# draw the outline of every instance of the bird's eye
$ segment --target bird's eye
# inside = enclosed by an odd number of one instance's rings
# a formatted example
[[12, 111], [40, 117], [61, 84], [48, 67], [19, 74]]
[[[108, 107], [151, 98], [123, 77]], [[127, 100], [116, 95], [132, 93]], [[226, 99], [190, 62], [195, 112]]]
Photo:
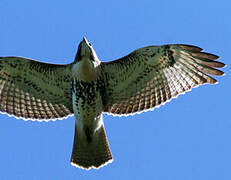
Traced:
[[90, 42], [88, 44], [90, 45], [88, 46], [92, 46]]

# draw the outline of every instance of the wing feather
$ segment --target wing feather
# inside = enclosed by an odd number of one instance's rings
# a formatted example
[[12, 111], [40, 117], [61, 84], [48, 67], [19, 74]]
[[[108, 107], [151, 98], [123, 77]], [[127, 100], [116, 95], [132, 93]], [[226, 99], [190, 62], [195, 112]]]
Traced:
[[73, 114], [70, 81], [71, 83], [71, 72], [70, 65], [58, 65], [38, 62], [34, 60], [18, 57], [0, 57], [0, 111], [20, 118], [28, 119], [32, 119], [47, 120], [52, 119], [63, 118]]
[[201, 47], [179, 44], [172, 44], [174, 45], [152, 46], [141, 48], [120, 59], [109, 62], [103, 63], [100, 65], [104, 74], [106, 81], [106, 90], [104, 102], [104, 112], [114, 115], [127, 115], [152, 109], [161, 105], [175, 97], [186, 92], [199, 85], [207, 83], [214, 84], [218, 81], [207, 74], [219, 76], [224, 74], [222, 71], [217, 69], [225, 66], [224, 63], [216, 61], [219, 57], [213, 54], [202, 52]]

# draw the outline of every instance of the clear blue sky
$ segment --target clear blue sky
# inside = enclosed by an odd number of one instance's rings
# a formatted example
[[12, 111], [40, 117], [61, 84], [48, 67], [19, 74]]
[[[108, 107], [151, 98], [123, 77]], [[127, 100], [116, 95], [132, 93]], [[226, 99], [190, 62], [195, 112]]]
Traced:
[[70, 165], [74, 131], [74, 116], [62, 121], [43, 123], [15, 119], [6, 115], [0, 115], [0, 180], [14, 179], [23, 180], [62, 180], [66, 179], [70, 180], [109, 179], [115, 180], [122, 179], [185, 180], [231, 180], [231, 125], [230, 110], [231, 90], [230, 66], [231, 51], [230, 38], [231, 33], [230, 12], [231, 3], [227, 0], [214, 1], [206, 0], [195, 0], [191, 1], [179, 0], [174, 1], [170, 0], [155, 1], [151, 0], [124, 0], [110, 1], [106, 0], [92, 1], [86, 0], [82, 1], [74, 0], [63, 1], [45, 0], [0, 0], [0, 56], [22, 56], [53, 63], [69, 63], [73, 61], [78, 44], [85, 35], [91, 43], [102, 61], [112, 60], [125, 55], [137, 48], [148, 45], [158, 45], [172, 43], [183, 43], [197, 45], [212, 53], [219, 55], [221, 61], [229, 65], [224, 69], [226, 76], [217, 79], [221, 82], [217, 85], [208, 85], [197, 88], [153, 111], [130, 117], [115, 117], [104, 115], [105, 126], [114, 159], [113, 163], [99, 170], [84, 171]]

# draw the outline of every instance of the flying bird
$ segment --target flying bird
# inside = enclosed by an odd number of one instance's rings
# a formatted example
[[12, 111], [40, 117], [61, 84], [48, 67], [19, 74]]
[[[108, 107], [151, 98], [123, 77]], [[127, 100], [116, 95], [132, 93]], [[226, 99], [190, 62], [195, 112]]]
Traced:
[[218, 81], [207, 74], [219, 76], [224, 74], [221, 70], [215, 69], [224, 67], [226, 64], [216, 61], [219, 57], [210, 53], [202, 52], [201, 48], [196, 46], [180, 44], [174, 44], [158, 46], [148, 46], [136, 50], [126, 56], [116, 60], [108, 62], [101, 62], [98, 58], [91, 44], [84, 37], [78, 46], [78, 50], [74, 62], [64, 65], [45, 63], [21, 57], [0, 57], [0, 111], [19, 118], [43, 121], [46, 121], [65, 118], [72, 115], [76, 116], [74, 141], [71, 159], [71, 164], [78, 167], [86, 169], [95, 168], [100, 168], [113, 160], [105, 132], [102, 114], [105, 113], [113, 115], [130, 115], [153, 109], [169, 101], [173, 98], [202, 84], [214, 84]]

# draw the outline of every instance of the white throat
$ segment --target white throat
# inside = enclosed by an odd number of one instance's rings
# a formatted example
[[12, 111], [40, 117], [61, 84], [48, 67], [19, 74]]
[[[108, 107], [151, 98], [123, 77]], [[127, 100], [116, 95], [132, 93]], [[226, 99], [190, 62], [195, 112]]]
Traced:
[[85, 57], [80, 61], [75, 63], [72, 67], [72, 73], [73, 77], [79, 79], [79, 80], [88, 81], [96, 80], [97, 79], [97, 75], [98, 67], [97, 69], [98, 63], [93, 61], [86, 57]]

